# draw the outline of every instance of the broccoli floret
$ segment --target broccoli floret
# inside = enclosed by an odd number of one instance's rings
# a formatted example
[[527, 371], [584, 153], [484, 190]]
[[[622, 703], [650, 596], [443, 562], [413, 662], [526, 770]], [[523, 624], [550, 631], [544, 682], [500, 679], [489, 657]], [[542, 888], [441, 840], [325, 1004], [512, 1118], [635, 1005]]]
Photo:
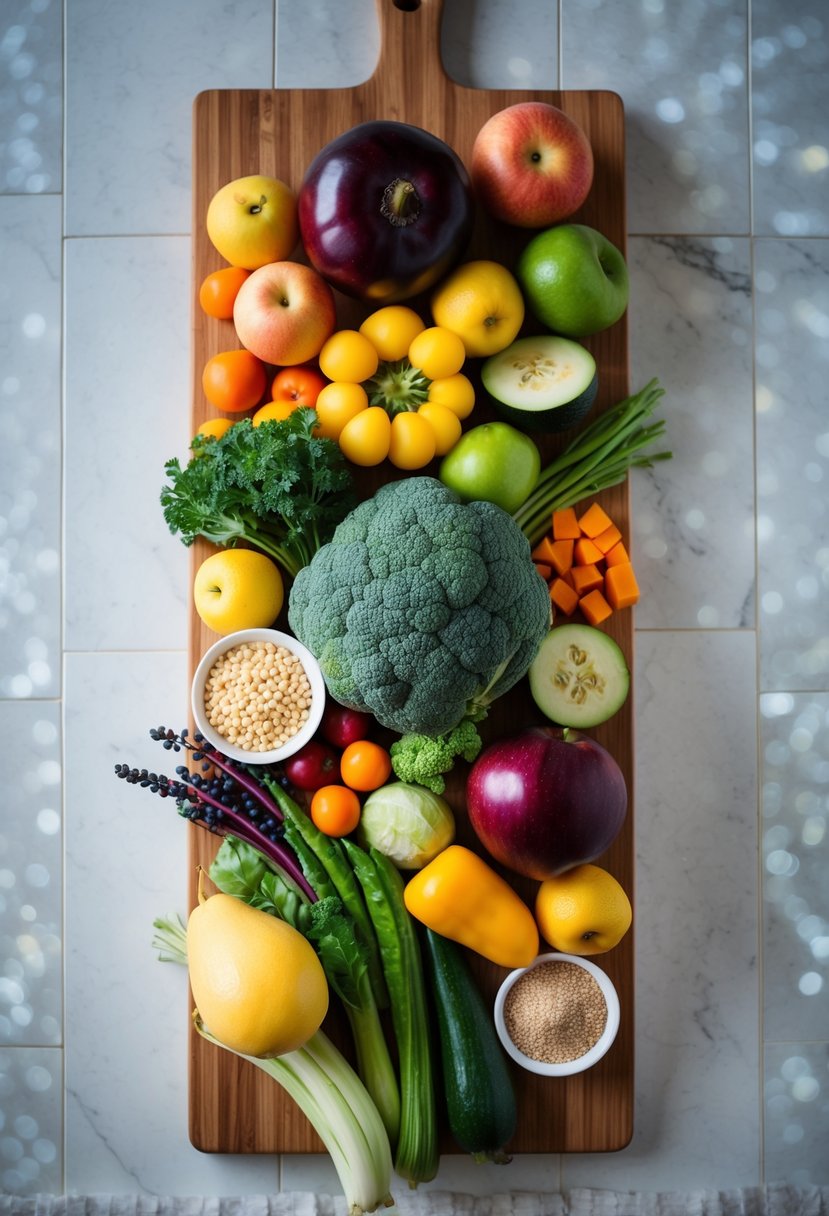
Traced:
[[289, 627], [319, 660], [330, 695], [343, 704], [372, 713], [382, 725], [401, 734], [444, 735], [468, 716], [481, 716], [490, 702], [514, 685], [526, 672], [551, 623], [547, 587], [535, 569], [526, 538], [508, 513], [488, 502], [464, 503], [437, 479], [415, 476], [386, 484], [344, 518], [331, 539], [296, 577], [289, 597]]
[[393, 770], [401, 781], [421, 785], [440, 795], [445, 791], [445, 782], [442, 775], [450, 771], [459, 756], [470, 764], [477, 758], [483, 743], [472, 719], [465, 719], [446, 734], [436, 737], [413, 733], [406, 734], [391, 745], [390, 752]]

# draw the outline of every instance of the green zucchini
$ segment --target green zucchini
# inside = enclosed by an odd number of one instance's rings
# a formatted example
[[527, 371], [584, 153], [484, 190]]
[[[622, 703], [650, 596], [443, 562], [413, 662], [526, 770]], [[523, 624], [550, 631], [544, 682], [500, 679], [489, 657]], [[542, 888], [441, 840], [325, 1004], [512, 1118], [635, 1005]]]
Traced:
[[517, 1106], [508, 1063], [496, 1033], [492, 1016], [485, 1004], [460, 947], [455, 943], [427, 929], [425, 954], [431, 978], [440, 1044], [444, 1095], [449, 1130], [457, 1145], [480, 1162], [508, 1163], [511, 1159], [505, 1148], [517, 1128]]

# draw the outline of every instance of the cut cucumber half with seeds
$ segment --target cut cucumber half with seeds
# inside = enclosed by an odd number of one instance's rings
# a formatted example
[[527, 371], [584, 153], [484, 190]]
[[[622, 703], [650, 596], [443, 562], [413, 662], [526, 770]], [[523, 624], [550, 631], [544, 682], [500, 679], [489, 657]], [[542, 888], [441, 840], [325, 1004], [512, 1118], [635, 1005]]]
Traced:
[[592, 354], [582, 345], [569, 339], [552, 335], [521, 338], [483, 363], [481, 371], [483, 385], [504, 418], [520, 428], [552, 432], [570, 428], [586, 416], [596, 397], [598, 386], [596, 363]]
[[551, 629], [542, 644], [528, 672], [532, 696], [539, 709], [552, 721], [561, 726], [576, 728], [588, 728], [597, 726], [611, 718], [623, 705], [628, 695], [630, 684], [630, 673], [622, 651], [615, 641], [603, 632], [589, 625], [567, 624]]

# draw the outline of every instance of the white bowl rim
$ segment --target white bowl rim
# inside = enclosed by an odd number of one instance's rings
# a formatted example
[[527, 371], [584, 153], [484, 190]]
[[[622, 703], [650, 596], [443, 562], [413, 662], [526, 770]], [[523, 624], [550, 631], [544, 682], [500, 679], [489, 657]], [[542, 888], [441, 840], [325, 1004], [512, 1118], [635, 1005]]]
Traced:
[[[191, 705], [197, 731], [222, 754], [246, 764], [261, 765], [276, 763], [294, 754], [312, 738], [318, 728], [325, 705], [326, 687], [318, 662], [311, 652], [294, 636], [278, 630], [266, 628], [252, 628], [233, 632], [221, 637], [207, 649], [196, 667], [191, 687]], [[281, 747], [267, 752], [245, 751], [226, 740], [205, 720], [203, 704], [204, 685], [209, 671], [218, 656], [241, 643], [271, 641], [288, 649], [299, 658], [311, 684], [311, 710], [308, 718], [299, 731]]]
[[[608, 975], [588, 958], [560, 952], [548, 952], [537, 956], [527, 967], [515, 969], [506, 976], [496, 995], [494, 1007], [494, 1021], [499, 1038], [507, 1054], [517, 1063], [527, 1070], [545, 1076], [569, 1076], [586, 1070], [598, 1062], [607, 1052], [615, 1040], [620, 1024], [620, 1005], [617, 991]], [[602, 1035], [588, 1052], [573, 1060], [560, 1063], [549, 1063], [534, 1059], [522, 1053], [509, 1036], [504, 1019], [504, 1004], [508, 993], [515, 983], [529, 971], [540, 965], [552, 961], [560, 961], [580, 966], [592, 976], [599, 985], [607, 1006], [607, 1021]]]

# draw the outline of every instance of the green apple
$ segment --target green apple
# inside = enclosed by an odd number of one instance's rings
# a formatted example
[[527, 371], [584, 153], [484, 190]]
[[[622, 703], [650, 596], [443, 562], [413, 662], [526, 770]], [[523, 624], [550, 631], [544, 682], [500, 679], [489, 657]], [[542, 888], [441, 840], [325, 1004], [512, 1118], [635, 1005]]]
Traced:
[[474, 427], [465, 433], [443, 460], [439, 472], [440, 480], [466, 502], [476, 500], [489, 501], [512, 513], [520, 507], [537, 483], [541, 465], [539, 450], [532, 439], [507, 423], [491, 422]]
[[547, 229], [533, 238], [521, 253], [516, 273], [528, 306], [540, 322], [556, 333], [568, 337], [580, 337], [594, 334], [614, 324], [626, 311], [629, 294], [629, 279], [624, 256], [602, 233], [586, 225], [564, 224]]

